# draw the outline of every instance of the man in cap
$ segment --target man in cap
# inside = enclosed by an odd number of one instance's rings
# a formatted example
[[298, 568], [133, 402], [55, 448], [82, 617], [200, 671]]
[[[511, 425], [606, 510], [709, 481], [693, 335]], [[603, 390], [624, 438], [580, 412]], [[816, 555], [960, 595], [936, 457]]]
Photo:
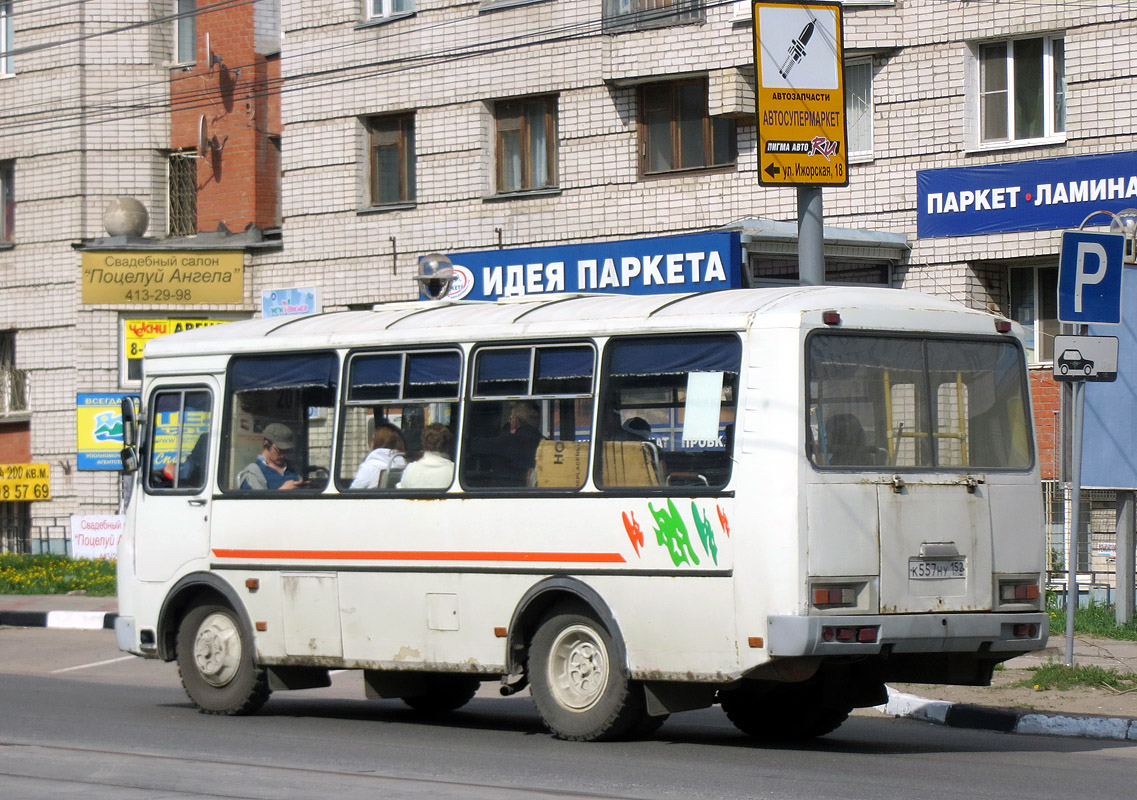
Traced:
[[287, 457], [294, 450], [295, 444], [294, 434], [288, 426], [281, 423], [271, 423], [263, 429], [263, 450], [255, 462], [251, 463], [241, 470], [237, 477], [237, 484], [241, 490], [289, 490], [303, 486], [304, 482], [288, 463]]

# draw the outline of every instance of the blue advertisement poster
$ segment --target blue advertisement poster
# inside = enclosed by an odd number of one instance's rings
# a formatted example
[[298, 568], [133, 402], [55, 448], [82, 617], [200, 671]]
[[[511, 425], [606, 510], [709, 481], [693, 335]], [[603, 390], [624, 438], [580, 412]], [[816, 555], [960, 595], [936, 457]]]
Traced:
[[121, 411], [121, 402], [124, 397], [138, 397], [122, 393], [78, 393], [76, 411], [77, 431], [77, 467], [81, 470], [117, 470], [121, 468], [120, 454], [123, 446], [123, 425]]
[[527, 296], [573, 292], [636, 294], [661, 294], [741, 287], [741, 244], [738, 232], [715, 232], [560, 246], [506, 249], [448, 254], [454, 266], [455, 276], [448, 298], [460, 299], [494, 300], [503, 297]]
[[[1114, 213], [1137, 205], [1137, 152], [1068, 157], [996, 164], [974, 167], [917, 171], [917, 221], [919, 238], [975, 235], [1022, 231], [1076, 228], [1093, 212], [1103, 209]], [[1102, 216], [1090, 225], [1108, 225], [1108, 217]]]

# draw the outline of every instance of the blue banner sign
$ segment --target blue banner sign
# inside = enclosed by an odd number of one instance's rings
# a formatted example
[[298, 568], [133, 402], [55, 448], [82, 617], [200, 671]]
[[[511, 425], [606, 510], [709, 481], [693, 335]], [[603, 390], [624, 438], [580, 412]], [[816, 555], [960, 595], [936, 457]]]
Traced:
[[1099, 155], [1067, 157], [973, 167], [917, 171], [917, 212], [918, 238], [977, 235], [1021, 231], [1078, 228], [1090, 213], [1100, 210], [1117, 211], [1137, 205], [1137, 151]]
[[572, 245], [494, 250], [449, 254], [454, 266], [455, 277], [448, 297], [487, 300], [508, 297], [577, 292], [636, 294], [658, 294], [736, 288], [741, 286], [741, 236], [736, 232], [716, 232]]

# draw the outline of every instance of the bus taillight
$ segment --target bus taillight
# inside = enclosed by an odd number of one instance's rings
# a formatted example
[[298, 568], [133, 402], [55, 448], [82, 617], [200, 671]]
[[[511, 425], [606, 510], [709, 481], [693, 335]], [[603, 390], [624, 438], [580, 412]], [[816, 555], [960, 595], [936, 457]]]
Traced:
[[879, 626], [822, 626], [821, 635], [823, 641], [830, 642], [835, 641], [845, 643], [853, 642], [860, 643], [876, 643], [878, 636]]

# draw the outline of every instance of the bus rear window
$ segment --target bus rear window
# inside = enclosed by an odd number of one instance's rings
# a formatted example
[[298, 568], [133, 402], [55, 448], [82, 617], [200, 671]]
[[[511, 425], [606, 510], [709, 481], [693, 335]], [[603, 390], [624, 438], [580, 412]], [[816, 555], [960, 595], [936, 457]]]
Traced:
[[807, 437], [809, 456], [816, 466], [836, 468], [1028, 469], [1033, 462], [1028, 399], [1021, 351], [1011, 341], [937, 340], [885, 336], [821, 334], [810, 337], [807, 347], [808, 423]]

